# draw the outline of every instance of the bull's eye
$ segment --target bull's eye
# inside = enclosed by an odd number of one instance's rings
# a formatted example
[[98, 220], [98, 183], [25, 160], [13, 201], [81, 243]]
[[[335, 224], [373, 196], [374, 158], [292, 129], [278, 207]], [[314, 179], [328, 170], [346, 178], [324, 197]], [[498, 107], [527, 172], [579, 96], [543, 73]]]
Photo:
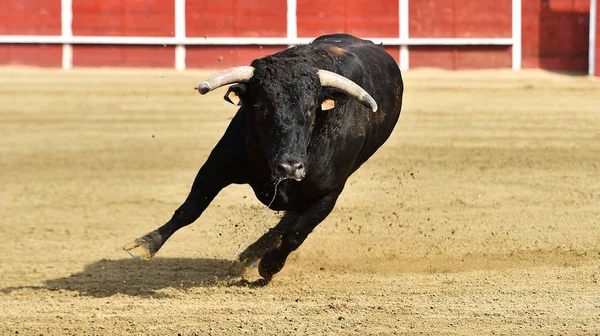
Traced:
[[268, 111], [264, 106], [257, 104], [255, 104], [253, 105], [255, 117], [258, 122], [266, 120], [268, 112]]
[[258, 113], [266, 114], [267, 111], [262, 105], [256, 104], [254, 105], [253, 105], [255, 112], [260, 112]]

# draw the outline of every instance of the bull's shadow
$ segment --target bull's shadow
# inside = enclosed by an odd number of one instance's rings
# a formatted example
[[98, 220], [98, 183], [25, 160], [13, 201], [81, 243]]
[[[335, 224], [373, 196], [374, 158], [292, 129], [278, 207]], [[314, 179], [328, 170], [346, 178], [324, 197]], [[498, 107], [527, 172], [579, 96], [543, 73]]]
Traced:
[[[64, 277], [45, 281], [43, 286], [33, 288], [51, 290], [64, 290], [77, 292], [81, 295], [101, 298], [119, 294], [134, 296], [159, 297], [168, 295], [158, 292], [163, 289], [172, 288], [183, 290], [198, 287], [209, 287], [223, 285], [231, 285], [234, 280], [238, 280], [242, 273], [241, 267], [230, 260], [214, 259], [164, 258], [158, 257], [146, 262], [139, 262], [132, 259], [108, 260], [104, 259], [87, 265], [83, 271]], [[0, 291], [5, 293], [22, 288], [31, 288], [33, 287], [14, 287], [1, 289]]]

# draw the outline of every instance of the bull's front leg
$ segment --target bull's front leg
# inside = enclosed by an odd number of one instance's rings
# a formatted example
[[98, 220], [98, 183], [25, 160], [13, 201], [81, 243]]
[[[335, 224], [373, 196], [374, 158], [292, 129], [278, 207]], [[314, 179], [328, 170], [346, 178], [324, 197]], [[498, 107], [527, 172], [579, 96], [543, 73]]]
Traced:
[[195, 179], [190, 192], [186, 200], [175, 212], [171, 219], [162, 226], [122, 247], [134, 258], [138, 260], [149, 260], [154, 256], [171, 235], [181, 228], [195, 222], [220, 191], [231, 183], [245, 183], [247, 179], [247, 158], [243, 139], [245, 135], [242, 117], [239, 113], [232, 121], [225, 134], [211, 153], [208, 159], [199, 171]]
[[270, 229], [255, 242], [246, 248], [239, 256], [239, 260], [245, 268], [252, 265], [260, 259], [267, 252], [279, 246], [281, 242], [282, 235], [289, 226], [296, 222], [299, 216], [299, 213], [295, 211], [287, 211], [276, 226]]
[[306, 208], [300, 213], [296, 221], [290, 225], [285, 229], [281, 238], [281, 244], [277, 247], [267, 252], [263, 255], [259, 264], [259, 273], [266, 281], [270, 281], [274, 275], [282, 269], [289, 254], [299, 247], [318, 224], [320, 223], [330, 214], [334, 207], [341, 190], [341, 189], [327, 195]]
[[154, 256], [171, 235], [181, 228], [194, 222], [208, 206], [221, 189], [225, 187], [228, 183], [223, 179], [213, 167], [218, 165], [209, 158], [205, 165], [201, 168], [194, 181], [191, 191], [183, 204], [176, 210], [171, 219], [162, 226], [133, 241], [123, 246], [123, 249], [127, 251], [132, 257], [138, 260], [149, 260]]

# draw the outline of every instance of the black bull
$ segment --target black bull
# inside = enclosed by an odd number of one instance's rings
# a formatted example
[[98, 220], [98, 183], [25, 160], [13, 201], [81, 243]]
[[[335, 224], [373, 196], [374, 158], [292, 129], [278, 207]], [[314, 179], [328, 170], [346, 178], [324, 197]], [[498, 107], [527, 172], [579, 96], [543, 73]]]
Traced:
[[274, 210], [284, 210], [285, 214], [278, 224], [240, 254], [239, 260], [247, 266], [259, 260], [259, 274], [268, 281], [283, 268], [287, 256], [299, 247], [313, 229], [330, 214], [350, 175], [360, 167], [389, 137], [400, 115], [403, 91], [403, 83], [400, 71], [395, 61], [382, 47], [349, 35], [321, 36], [308, 45], [294, 47], [264, 58], [254, 60], [250, 66], [226, 69], [211, 76], [197, 88], [203, 94], [225, 84], [232, 84], [224, 99], [241, 106], [222, 137], [197, 175], [188, 197], [167, 223], [124, 247], [136, 259], [149, 260], [173, 233], [196, 220], [208, 206], [221, 189], [231, 184], [249, 184], [260, 201]]

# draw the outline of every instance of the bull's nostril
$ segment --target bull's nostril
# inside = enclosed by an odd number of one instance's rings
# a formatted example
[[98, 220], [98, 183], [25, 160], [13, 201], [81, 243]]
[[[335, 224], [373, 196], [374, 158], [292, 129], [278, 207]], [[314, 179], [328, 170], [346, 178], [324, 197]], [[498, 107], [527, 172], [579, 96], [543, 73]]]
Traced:
[[295, 169], [295, 170], [299, 170], [304, 169], [305, 165], [304, 167], [304, 163], [300, 162], [301, 163], [297, 163], [293, 165]]
[[287, 175], [291, 174], [293, 169], [291, 165], [287, 163], [280, 163], [278, 166], [278, 168], [280, 171], [282, 173], [287, 176]]

